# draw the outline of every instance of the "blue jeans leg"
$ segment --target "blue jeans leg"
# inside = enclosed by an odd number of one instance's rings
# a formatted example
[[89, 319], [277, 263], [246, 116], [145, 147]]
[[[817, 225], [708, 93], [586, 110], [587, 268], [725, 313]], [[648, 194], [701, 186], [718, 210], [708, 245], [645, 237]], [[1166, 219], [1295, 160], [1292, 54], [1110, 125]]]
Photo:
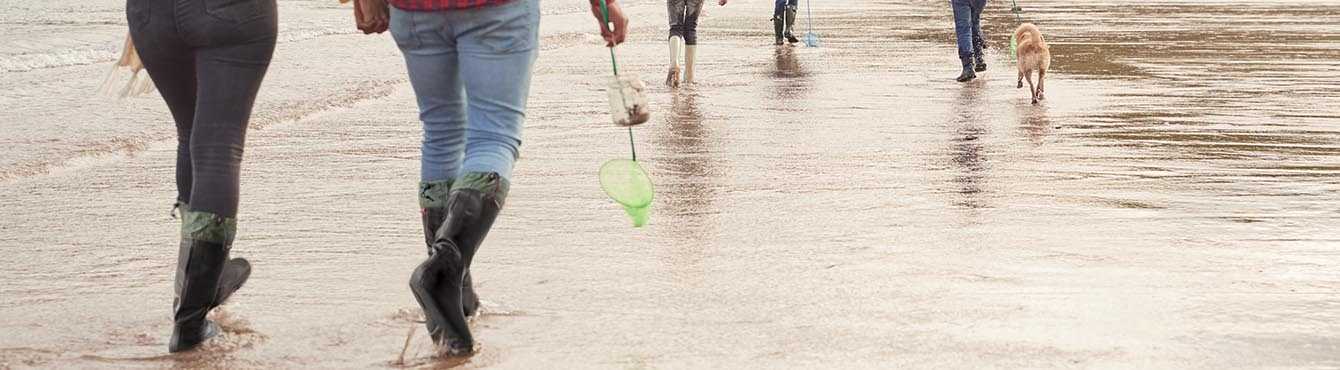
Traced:
[[392, 9], [392, 34], [405, 56], [411, 82], [416, 94], [424, 127], [423, 153], [421, 179], [427, 181], [454, 179], [464, 172], [494, 172], [509, 180], [518, 155], [532, 68], [537, 52], [539, 14], [537, 0], [516, 0], [503, 5], [463, 11], [439, 12], [410, 12]]
[[974, 53], [974, 36], [981, 38], [980, 23], [980, 16], [986, 5], [986, 0], [951, 0], [951, 6], [953, 10], [957, 45], [960, 59], [966, 61], [971, 59]]
[[423, 128], [421, 168], [421, 181], [436, 181], [453, 179], [458, 176], [465, 148], [465, 131], [467, 120], [464, 98], [465, 92], [460, 76], [460, 68], [455, 40], [442, 33], [446, 25], [445, 18], [436, 13], [402, 11], [392, 7], [391, 32], [405, 58], [411, 84], [415, 92]]
[[472, 15], [467, 12], [453, 12], [459, 22], [455, 30], [459, 44], [461, 73], [467, 95], [468, 124], [463, 172], [494, 172], [509, 180], [515, 163], [519, 155], [532, 69], [538, 50], [538, 29], [540, 17], [538, 0], [515, 0], [511, 3], [492, 8], [482, 8]]
[[974, 54], [980, 53], [985, 46], [985, 42], [981, 27], [981, 16], [986, 4], [986, 0], [974, 0], [974, 5], [972, 23], [973, 46]]

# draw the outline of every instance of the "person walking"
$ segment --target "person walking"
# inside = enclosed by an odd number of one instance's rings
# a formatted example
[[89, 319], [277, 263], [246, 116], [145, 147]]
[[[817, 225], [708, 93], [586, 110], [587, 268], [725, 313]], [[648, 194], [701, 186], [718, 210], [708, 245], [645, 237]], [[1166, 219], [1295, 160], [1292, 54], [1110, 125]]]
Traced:
[[175, 122], [177, 133], [176, 179], [177, 195], [175, 208], [181, 211], [181, 238], [174, 282], [173, 328], [169, 344], [170, 353], [191, 349], [220, 332], [218, 326], [205, 318], [207, 313], [225, 301], [244, 284], [251, 272], [251, 265], [243, 258], [230, 259], [229, 255], [237, 230], [236, 216], [239, 204], [240, 173], [246, 131], [254, 102], [276, 46], [277, 12], [275, 0], [223, 1], [195, 0], [127, 0], [126, 12], [133, 44], [155, 86], [160, 92]]
[[962, 67], [962, 74], [955, 79], [959, 82], [967, 82], [976, 78], [976, 72], [984, 72], [987, 68], [983, 54], [985, 45], [985, 41], [981, 28], [981, 14], [987, 4], [987, 0], [950, 0], [954, 16], [956, 37], [958, 52]]
[[[540, 13], [539, 0], [389, 0], [389, 9], [385, 0], [358, 0], [382, 6], [360, 6], [361, 16], [368, 19], [389, 19], [389, 28], [405, 59], [411, 84], [416, 96], [423, 128], [421, 171], [418, 197], [428, 257], [413, 270], [409, 284], [412, 292], [424, 312], [431, 339], [448, 355], [462, 355], [474, 352], [474, 339], [465, 319], [478, 313], [479, 300], [473, 286], [469, 267], [508, 196], [514, 163], [518, 159], [533, 64], [537, 56]], [[588, 0], [608, 47], [624, 42], [628, 21], [616, 0], [607, 0], [612, 27], [604, 22], [599, 0]], [[381, 22], [359, 22], [366, 33], [365, 25]], [[389, 12], [389, 16], [368, 13]]]
[[775, 45], [783, 45], [784, 42], [795, 43], [799, 41], [794, 35], [792, 29], [794, 25], [796, 18], [798, 6], [798, 0], [775, 0], [775, 5], [772, 20], [774, 27]]
[[[682, 49], [684, 57], [683, 83], [688, 84], [693, 83], [696, 54], [698, 19], [705, 0], [667, 0], [669, 23], [670, 68], [667, 75], [666, 84], [672, 87], [678, 87], [681, 82], [681, 72], [679, 62], [679, 57]], [[723, 7], [729, 0], [719, 0], [718, 4]]]

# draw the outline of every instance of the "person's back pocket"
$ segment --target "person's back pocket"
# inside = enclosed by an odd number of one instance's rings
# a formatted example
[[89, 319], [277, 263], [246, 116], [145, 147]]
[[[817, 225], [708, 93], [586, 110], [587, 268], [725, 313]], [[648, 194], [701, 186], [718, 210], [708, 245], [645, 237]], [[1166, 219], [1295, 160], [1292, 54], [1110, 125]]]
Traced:
[[263, 16], [262, 12], [257, 0], [204, 0], [206, 13], [215, 18], [224, 21], [237, 24], [244, 23], [255, 20]]

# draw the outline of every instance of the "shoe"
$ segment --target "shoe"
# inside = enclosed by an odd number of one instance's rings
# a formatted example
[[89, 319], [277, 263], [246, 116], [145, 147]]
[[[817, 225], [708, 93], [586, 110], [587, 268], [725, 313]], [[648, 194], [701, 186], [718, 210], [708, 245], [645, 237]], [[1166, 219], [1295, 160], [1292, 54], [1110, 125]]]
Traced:
[[972, 57], [962, 57], [961, 60], [963, 68], [962, 72], [960, 76], [956, 78], [956, 81], [961, 82], [967, 82], [972, 80], [976, 78], [976, 75], [974, 71], [974, 63]]
[[475, 254], [496, 218], [508, 190], [507, 180], [494, 173], [471, 172], [463, 176], [455, 182], [448, 196], [445, 216], [434, 237], [430, 256], [414, 270], [410, 280], [410, 287], [429, 322], [438, 324], [429, 326], [430, 335], [436, 344], [452, 355], [465, 355], [473, 352], [474, 342], [464, 314], [464, 278]]
[[977, 55], [974, 59], [974, 68], [975, 72], [983, 72], [987, 70], [987, 65], [984, 60], [981, 54], [977, 54]]
[[175, 281], [174, 318], [173, 332], [169, 342], [169, 352], [180, 352], [195, 348], [206, 340], [217, 335], [220, 330], [217, 325], [206, 318], [209, 311], [225, 302], [235, 292], [243, 286], [251, 272], [251, 265], [244, 259], [228, 259], [229, 252], [236, 228], [235, 219], [222, 217], [212, 213], [187, 210], [183, 211], [182, 238]]
[[680, 78], [681, 72], [678, 67], [673, 66], [667, 71], [667, 76], [665, 82], [666, 85], [672, 88], [677, 88], [680, 84]]

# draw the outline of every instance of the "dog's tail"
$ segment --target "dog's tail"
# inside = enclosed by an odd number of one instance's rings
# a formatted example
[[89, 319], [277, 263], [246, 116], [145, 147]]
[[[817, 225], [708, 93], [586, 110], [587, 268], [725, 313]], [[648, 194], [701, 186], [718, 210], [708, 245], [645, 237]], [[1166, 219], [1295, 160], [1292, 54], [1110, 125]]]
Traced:
[[1017, 47], [1018, 53], [1022, 54], [1026, 52], [1031, 52], [1045, 50], [1047, 46], [1040, 31], [1037, 26], [1031, 23], [1025, 23], [1017, 27], [1015, 33], [1015, 38], [1017, 41]]

